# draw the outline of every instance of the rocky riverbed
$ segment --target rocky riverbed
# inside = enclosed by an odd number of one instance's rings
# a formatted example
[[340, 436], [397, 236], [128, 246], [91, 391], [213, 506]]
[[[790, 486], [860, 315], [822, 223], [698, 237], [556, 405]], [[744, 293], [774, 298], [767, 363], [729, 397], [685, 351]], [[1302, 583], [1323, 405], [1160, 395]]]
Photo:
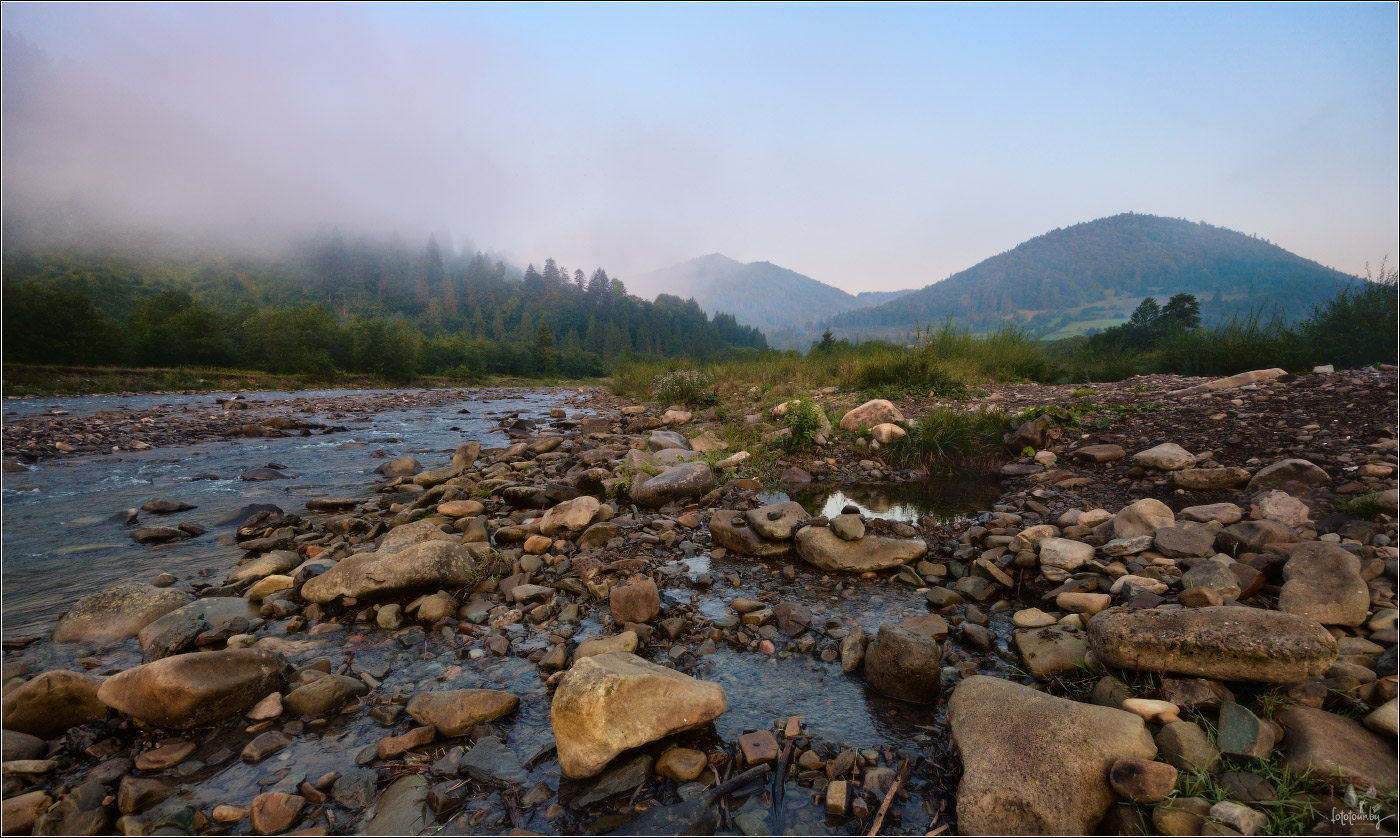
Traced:
[[[626, 403], [602, 392], [323, 396], [207, 413], [249, 469], [303, 475], [282, 483], [223, 476], [233, 492], [276, 484], [219, 531], [191, 509], [202, 481], [163, 481], [135, 510], [85, 500], [126, 542], [101, 556], [145, 569], [69, 601], [59, 619], [5, 617], [4, 830], [36, 833], [1168, 833], [1389, 829], [1395, 804], [1395, 375], [1375, 370], [1296, 377], [1263, 372], [1236, 382], [1143, 378], [1095, 388], [1107, 422], [1076, 422], [1087, 411], [1059, 411], [1016, 427], [995, 482], [950, 481], [886, 465], [880, 446], [933, 405], [862, 401], [851, 393], [812, 396], [841, 419], [814, 452], [786, 456], [766, 486], [725, 438], [716, 413]], [[15, 484], [33, 505], [50, 457], [125, 469], [133, 440], [57, 422], [95, 413], [6, 421], [6, 610]], [[250, 462], [248, 447], [294, 443], [228, 432], [279, 415], [318, 424], [352, 446], [255, 449], [293, 462]], [[1077, 387], [1001, 387], [973, 401], [1016, 408], [1082, 403]], [[784, 425], [777, 405], [741, 398], [725, 408], [775, 435]], [[371, 413], [430, 420], [371, 443]], [[113, 428], [164, 423], [187, 405], [153, 406]]]

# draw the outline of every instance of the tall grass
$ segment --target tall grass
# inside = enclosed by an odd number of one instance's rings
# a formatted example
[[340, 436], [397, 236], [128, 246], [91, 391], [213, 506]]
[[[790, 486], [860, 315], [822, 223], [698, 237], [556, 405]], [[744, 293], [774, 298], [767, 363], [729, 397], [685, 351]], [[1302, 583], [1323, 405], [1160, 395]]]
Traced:
[[803, 354], [796, 351], [745, 352], [699, 366], [689, 361], [626, 362], [614, 368], [611, 386], [616, 394], [649, 399], [651, 383], [661, 374], [677, 369], [702, 369], [715, 379], [717, 393], [724, 398], [751, 391], [754, 399], [788, 399], [826, 386], [859, 391], [869, 396], [911, 396], [966, 397], [977, 384], [1023, 382], [1057, 383], [1118, 381], [1142, 373], [1223, 376], [1253, 369], [1279, 367], [1301, 373], [1320, 363], [1352, 368], [1371, 363], [1396, 361], [1397, 271], [1382, 266], [1381, 279], [1342, 291], [1330, 301], [1315, 306], [1307, 318], [1295, 324], [1257, 312], [1214, 325], [1170, 333], [1149, 350], [1109, 346], [1091, 348], [1082, 336], [1046, 344], [1011, 324], [977, 335], [946, 320], [941, 326], [918, 330], [914, 343], [906, 346], [880, 341], [857, 343], [841, 340]]

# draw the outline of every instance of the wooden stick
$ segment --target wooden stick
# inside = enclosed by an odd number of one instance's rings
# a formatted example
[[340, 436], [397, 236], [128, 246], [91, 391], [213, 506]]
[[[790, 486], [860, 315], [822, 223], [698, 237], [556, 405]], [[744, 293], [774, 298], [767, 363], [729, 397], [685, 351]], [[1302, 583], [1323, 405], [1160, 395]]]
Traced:
[[896, 777], [883, 801], [872, 826], [867, 836], [877, 836], [881, 826], [888, 810], [902, 782], [907, 764], [907, 760], [902, 762]]

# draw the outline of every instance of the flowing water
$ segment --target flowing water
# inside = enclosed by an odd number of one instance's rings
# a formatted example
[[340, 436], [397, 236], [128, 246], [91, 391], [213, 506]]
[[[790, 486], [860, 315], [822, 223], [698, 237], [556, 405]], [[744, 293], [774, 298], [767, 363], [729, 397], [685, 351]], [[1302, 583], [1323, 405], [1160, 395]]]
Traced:
[[[272, 503], [297, 513], [311, 497], [364, 495], [377, 481], [372, 471], [387, 456], [415, 455], [429, 468], [444, 463], [457, 443], [472, 438], [489, 447], [506, 443], [499, 419], [514, 414], [539, 420], [562, 401], [560, 392], [520, 392], [506, 397], [336, 417], [345, 432], [304, 437], [222, 440], [148, 451], [44, 461], [28, 473], [6, 475], [3, 512], [4, 632], [48, 635], [59, 613], [84, 596], [120, 582], [149, 581], [162, 572], [220, 580], [241, 554], [231, 542], [232, 527], [214, 523], [251, 503]], [[947, 743], [941, 727], [942, 704], [916, 706], [884, 698], [833, 663], [805, 654], [762, 655], [721, 645], [717, 653], [699, 658], [694, 673], [725, 686], [729, 708], [711, 727], [679, 738], [710, 751], [795, 714], [824, 749], [907, 749], [907, 754]], [[410, 695], [426, 690], [492, 687], [510, 690], [521, 697], [519, 712], [496, 723], [507, 744], [522, 760], [551, 746], [548, 694], [535, 664], [521, 656], [546, 644], [538, 631], [529, 636], [516, 624], [511, 657], [470, 660], [461, 646], [416, 629], [393, 641], [381, 630], [356, 625], [319, 635], [282, 635], [280, 651], [299, 666], [322, 658], [380, 678], [377, 696]], [[726, 605], [736, 597], [770, 596], [805, 604], [820, 626], [868, 629], [930, 613], [920, 591], [900, 583], [824, 575], [801, 567], [791, 582], [777, 573], [783, 563], [735, 557], [712, 559], [702, 550], [687, 562], [674, 562], [664, 571], [692, 578], [705, 572], [721, 583], [663, 588], [663, 605], [694, 609], [715, 620], [732, 615]], [[216, 803], [245, 803], [263, 790], [295, 791], [298, 781], [350, 768], [359, 750], [394, 732], [361, 712], [344, 712], [318, 730], [297, 730], [292, 744], [256, 767], [234, 757], [250, 737], [236, 719], [207, 733], [193, 759], [177, 767], [182, 785], [173, 802], [207, 811]], [[869, 515], [909, 521], [932, 515], [941, 525], [992, 507], [996, 485], [964, 480], [881, 486], [809, 489], [793, 495], [813, 514], [837, 514], [850, 503]], [[763, 813], [766, 828], [774, 832], [852, 834], [862, 825], [856, 819], [825, 815], [810, 781], [789, 778], [782, 805], [773, 805], [772, 790], [730, 803], [735, 815]], [[194, 522], [210, 529], [205, 536], [156, 548], [138, 545], [116, 515], [158, 496], [195, 504], [197, 508], [169, 516], [141, 515], [143, 525]], [[71, 414], [164, 404], [210, 406], [214, 396], [6, 400], [10, 416], [65, 409]], [[605, 804], [548, 821], [543, 804], [524, 810], [523, 826], [543, 832], [584, 832], [596, 827]], [[480, 830], [509, 828], [507, 797], [484, 791], [463, 799]], [[886, 833], [922, 833], [930, 821], [927, 795], [916, 794], [888, 816]], [[40, 667], [73, 666], [79, 651], [43, 643], [7, 658]], [[989, 614], [999, 649], [975, 659], [978, 670], [1005, 674], [1009, 611]], [[133, 640], [103, 652], [99, 677], [141, 662]], [[546, 757], [530, 768], [527, 789], [541, 782], [562, 795], [557, 761]], [[271, 463], [284, 466], [288, 479], [255, 483], [238, 479], [241, 472]], [[603, 626], [591, 616], [582, 622], [573, 640], [600, 634]]]

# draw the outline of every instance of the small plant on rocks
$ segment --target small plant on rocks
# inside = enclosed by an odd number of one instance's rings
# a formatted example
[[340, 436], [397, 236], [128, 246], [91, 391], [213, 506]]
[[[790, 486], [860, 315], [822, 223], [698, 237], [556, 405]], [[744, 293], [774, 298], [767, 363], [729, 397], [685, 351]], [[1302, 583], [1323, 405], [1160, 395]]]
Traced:
[[789, 447], [794, 450], [806, 450], [812, 447], [816, 437], [823, 427], [823, 418], [822, 409], [813, 401], [805, 397], [801, 397], [789, 409], [786, 416], [791, 435], [787, 438]]

